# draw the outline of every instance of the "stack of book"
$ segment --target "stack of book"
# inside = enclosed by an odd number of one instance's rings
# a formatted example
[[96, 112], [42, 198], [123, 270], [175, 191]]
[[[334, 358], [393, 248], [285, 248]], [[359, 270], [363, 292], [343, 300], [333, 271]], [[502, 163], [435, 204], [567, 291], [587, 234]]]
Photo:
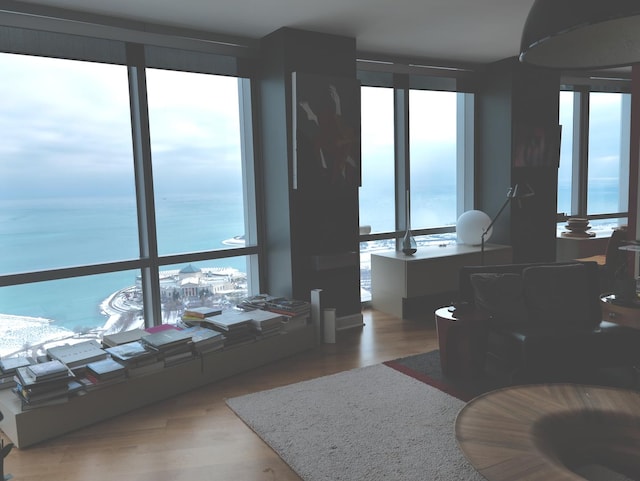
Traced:
[[251, 312], [251, 323], [252, 327], [257, 334], [259, 339], [263, 339], [281, 333], [285, 319], [284, 315], [261, 309], [257, 309], [252, 311]]
[[183, 330], [191, 334], [191, 346], [194, 353], [200, 355], [209, 352], [221, 349], [224, 347], [225, 336], [220, 332], [216, 331], [216, 330], [201, 326], [192, 326]]
[[264, 309], [291, 317], [309, 315], [311, 308], [311, 304], [307, 301], [291, 299], [283, 297], [279, 297], [265, 302]]
[[33, 364], [23, 367], [17, 368], [15, 378], [16, 385], [13, 389], [20, 399], [22, 403], [22, 409], [26, 410], [37, 407], [65, 402], [69, 400], [69, 383], [74, 379], [74, 375], [66, 365], [58, 360], [52, 360], [46, 362]]
[[263, 309], [266, 307], [266, 303], [277, 299], [281, 299], [280, 297], [274, 296], [267, 294], [258, 294], [256, 295], [250, 296], [243, 299], [237, 306], [240, 310], [251, 311], [257, 309]]
[[139, 328], [135, 328], [130, 330], [109, 334], [104, 335], [102, 339], [102, 343], [103, 347], [111, 347], [119, 345], [138, 340], [144, 335], [148, 333], [144, 330]]
[[193, 358], [193, 352], [191, 348], [192, 336], [190, 332], [174, 327], [166, 329], [159, 330], [141, 337], [140, 342], [149, 349], [157, 351], [165, 366], [170, 366]]
[[188, 326], [200, 325], [206, 318], [214, 316], [221, 314], [222, 310], [220, 308], [216, 308], [203, 306], [201, 307], [194, 307], [185, 309], [181, 317], [182, 321]]
[[87, 364], [85, 376], [91, 384], [91, 385], [86, 388], [100, 387], [122, 381], [122, 380], [126, 379], [126, 366], [112, 358], [108, 356], [108, 358]]
[[285, 315], [283, 329], [286, 333], [304, 327], [310, 322], [311, 310], [311, 304], [306, 301], [284, 298], [283, 297], [268, 301], [265, 304], [264, 309]]
[[107, 358], [107, 353], [96, 340], [88, 340], [77, 343], [51, 347], [46, 349], [47, 355], [51, 360], [57, 360], [61, 362], [76, 373], [83, 371], [88, 363], [93, 362]]
[[18, 357], [8, 357], [0, 359], [0, 389], [4, 389], [11, 388], [16, 386], [16, 382], [14, 378], [17, 368], [28, 366], [34, 362], [31, 358], [23, 356]]
[[164, 361], [160, 359], [157, 351], [146, 347], [141, 340], [138, 340], [116, 346], [105, 348], [112, 358], [125, 366], [129, 377], [133, 377], [157, 371], [164, 368]]
[[219, 315], [207, 318], [208, 325], [215, 330], [224, 334], [225, 338], [224, 345], [225, 348], [243, 345], [255, 341], [255, 333], [252, 327], [252, 321], [251, 312], [246, 312], [234, 310], [225, 310]]

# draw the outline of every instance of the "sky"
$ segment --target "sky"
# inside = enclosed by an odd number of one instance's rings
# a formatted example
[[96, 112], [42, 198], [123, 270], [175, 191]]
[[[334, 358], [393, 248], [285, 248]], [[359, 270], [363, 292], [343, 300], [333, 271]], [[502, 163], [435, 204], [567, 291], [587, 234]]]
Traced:
[[[0, 53], [0, 84], [3, 94], [0, 111], [0, 199], [59, 195], [133, 195], [133, 165], [126, 66], [121, 66]], [[211, 188], [212, 183], [223, 192], [239, 192], [241, 175], [238, 100], [238, 82], [235, 78], [149, 69], [147, 75], [155, 188], [158, 195], [168, 195], [187, 186], [193, 190]], [[417, 190], [454, 182], [456, 93], [411, 91], [410, 97], [412, 181]], [[368, 183], [360, 194], [366, 199], [367, 188], [393, 195], [393, 98], [391, 89], [364, 88], [362, 103], [363, 158], [367, 169], [363, 177]], [[620, 105], [616, 95], [594, 95], [592, 110], [592, 140], [590, 178], [617, 176], [619, 140], [608, 127], [619, 125]]]
[[[0, 198], [68, 195], [70, 191], [80, 195], [131, 194], [134, 190], [131, 130], [126, 67], [122, 66], [7, 54], [0, 54], [0, 87], [4, 93], [0, 106]], [[213, 181], [221, 189], [237, 190], [240, 170], [240, 148], [237, 80], [233, 78], [189, 73], [149, 70], [147, 76], [150, 107], [151, 138], [154, 163], [154, 179], [158, 190], [165, 192], [188, 185], [195, 189], [210, 188]], [[211, 175], [203, 175], [203, 168], [208, 169]]]

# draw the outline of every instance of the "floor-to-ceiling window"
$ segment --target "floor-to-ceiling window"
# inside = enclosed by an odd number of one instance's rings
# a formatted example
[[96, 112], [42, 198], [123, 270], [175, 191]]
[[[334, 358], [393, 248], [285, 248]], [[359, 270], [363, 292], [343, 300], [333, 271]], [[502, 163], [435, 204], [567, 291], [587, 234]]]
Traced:
[[411, 89], [409, 99], [409, 135], [410, 157], [410, 217], [412, 229], [427, 229], [455, 225], [459, 213], [457, 203], [457, 154], [458, 144], [457, 93]]
[[564, 230], [564, 221], [569, 217], [587, 217], [593, 231], [607, 236], [613, 228], [627, 223], [629, 168], [630, 94], [621, 92], [593, 91], [584, 87], [560, 91], [560, 123], [562, 127], [561, 151], [558, 182], [559, 231]]
[[[365, 87], [361, 87], [361, 133], [362, 185], [359, 191], [359, 209], [361, 234], [381, 234], [395, 232], [395, 173], [394, 150], [394, 93], [392, 88], [382, 87]], [[360, 242], [361, 284], [361, 300], [369, 300], [371, 287], [370, 258], [371, 252], [375, 250], [394, 247], [395, 240], [391, 237], [368, 240]]]
[[[428, 85], [410, 86], [409, 77], [382, 85], [366, 84], [361, 88], [362, 130], [362, 186], [359, 193], [361, 231], [361, 301], [370, 300], [370, 253], [382, 250], [394, 250], [408, 224], [419, 246], [455, 242], [455, 224], [457, 218], [469, 205], [459, 191], [465, 176], [472, 176], [472, 172], [464, 166], [471, 165], [468, 156], [473, 148], [465, 148], [466, 133], [472, 130], [472, 115], [468, 115], [468, 106], [473, 94], [455, 91], [454, 82], [448, 83], [448, 89], [429, 88]], [[469, 201], [473, 195], [470, 190], [466, 194]], [[430, 83], [421, 79], [418, 84]]]
[[[186, 305], [209, 304], [227, 308], [251, 289], [257, 255], [254, 183], [251, 151], [241, 144], [250, 112], [245, 101], [249, 81], [235, 76], [189, 71], [183, 56], [178, 70], [145, 67], [138, 57], [130, 63], [127, 47], [116, 44], [115, 61], [87, 61], [14, 53], [0, 53], [0, 86], [4, 95], [0, 107], [0, 252], [0, 356], [21, 352], [36, 354], [53, 342], [101, 337], [104, 333], [166, 322], [176, 322]], [[82, 37], [67, 37], [67, 45], [78, 42], [82, 51]]]

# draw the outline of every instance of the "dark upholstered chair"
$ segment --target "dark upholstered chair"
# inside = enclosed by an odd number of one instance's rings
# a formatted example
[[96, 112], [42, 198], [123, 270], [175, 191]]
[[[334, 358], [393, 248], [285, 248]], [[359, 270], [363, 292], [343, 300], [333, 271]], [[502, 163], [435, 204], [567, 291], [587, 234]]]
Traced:
[[596, 262], [577, 263], [521, 264], [463, 267], [460, 272], [459, 289], [460, 300], [468, 302], [490, 316], [487, 354], [489, 359], [508, 369], [512, 381], [530, 380], [535, 381], [562, 379], [567, 375], [588, 372], [596, 368], [634, 366], [640, 362], [640, 331], [602, 320], [599, 269]]

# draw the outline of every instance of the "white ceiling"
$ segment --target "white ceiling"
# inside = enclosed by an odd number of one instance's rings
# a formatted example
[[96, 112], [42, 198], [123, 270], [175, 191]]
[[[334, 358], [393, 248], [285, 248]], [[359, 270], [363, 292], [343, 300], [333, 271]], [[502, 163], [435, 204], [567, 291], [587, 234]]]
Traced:
[[163, 25], [201, 30], [218, 34], [256, 40], [282, 27], [289, 27], [355, 37], [358, 51], [394, 56], [415, 57], [459, 63], [486, 63], [517, 55], [523, 26], [534, 0], [44, 0], [37, 2], [21, 2], [57, 7]]

